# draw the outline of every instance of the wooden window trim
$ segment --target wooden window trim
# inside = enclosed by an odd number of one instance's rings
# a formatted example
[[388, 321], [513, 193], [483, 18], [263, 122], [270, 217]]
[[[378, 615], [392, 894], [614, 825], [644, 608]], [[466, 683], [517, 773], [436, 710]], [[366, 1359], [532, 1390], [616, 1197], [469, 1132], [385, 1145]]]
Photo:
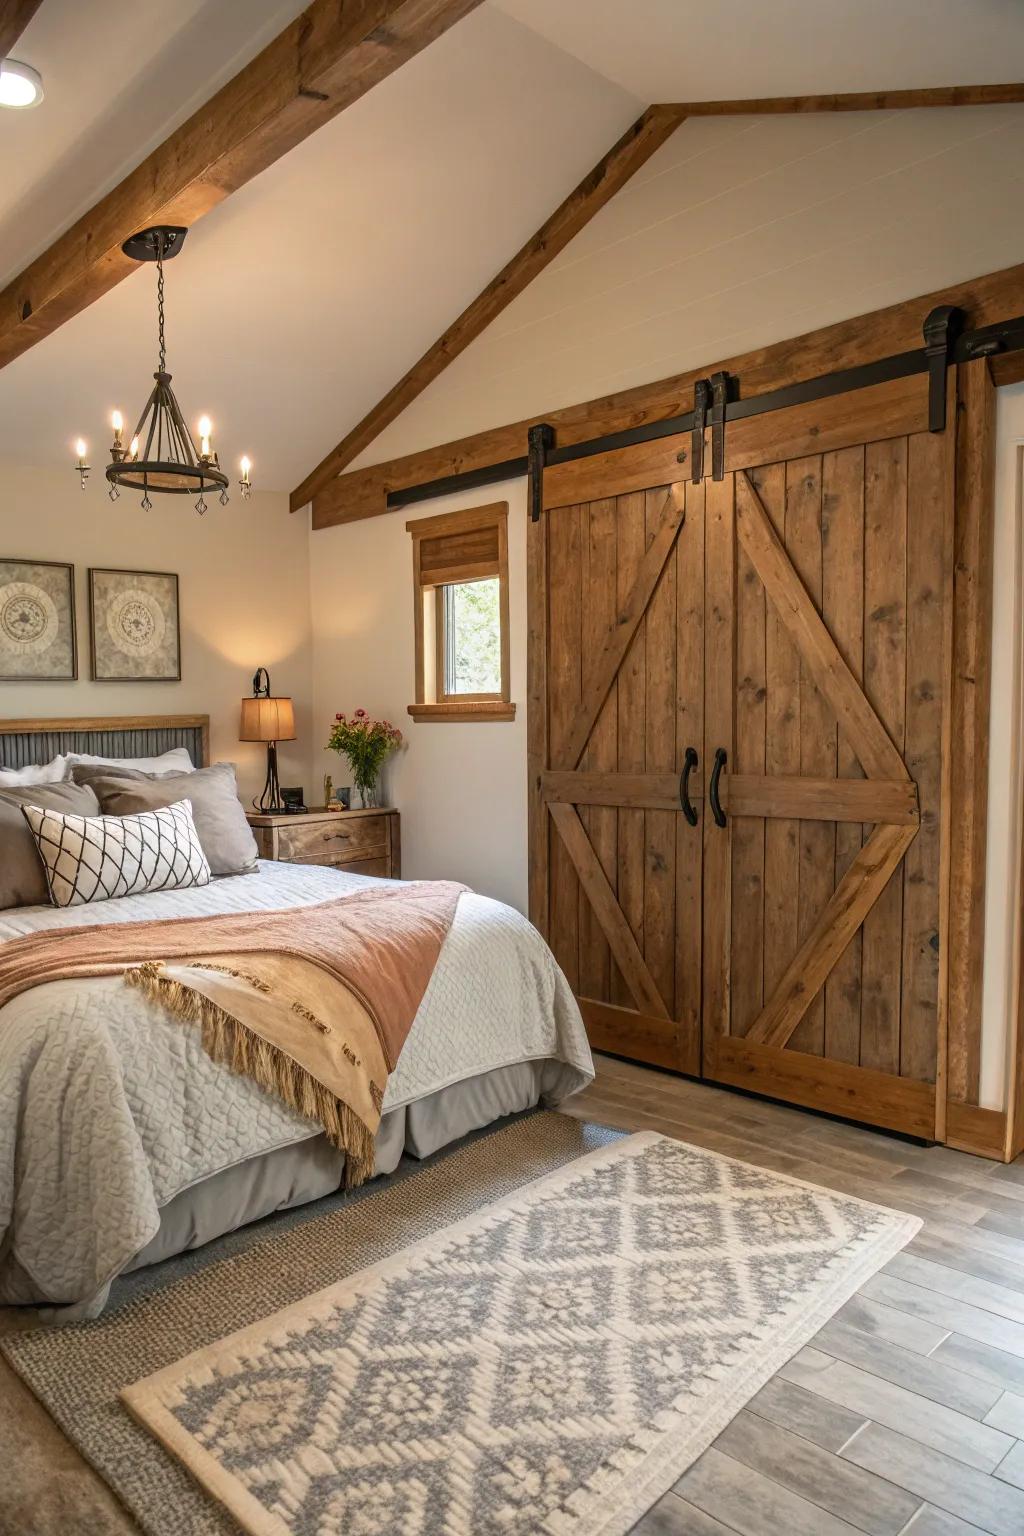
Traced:
[[[508, 503], [502, 502], [407, 522], [406, 528], [412, 539], [415, 654], [415, 703], [408, 706], [408, 714], [416, 721], [447, 721], [470, 722], [515, 720], [516, 706], [511, 700], [508, 571]], [[501, 654], [501, 687], [499, 692], [478, 694], [446, 694], [443, 687], [444, 665], [444, 612], [438, 593], [443, 586], [494, 578], [498, 577]], [[423, 546], [426, 541], [492, 530], [496, 532], [497, 558], [453, 560], [449, 563], [424, 569]]]

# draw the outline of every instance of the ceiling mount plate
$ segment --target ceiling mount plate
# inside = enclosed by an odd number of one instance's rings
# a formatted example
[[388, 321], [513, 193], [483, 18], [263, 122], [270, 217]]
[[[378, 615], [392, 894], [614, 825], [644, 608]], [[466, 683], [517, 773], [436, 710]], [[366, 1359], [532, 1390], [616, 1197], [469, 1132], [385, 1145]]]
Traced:
[[122, 244], [122, 251], [132, 259], [138, 261], [157, 261], [161, 240], [163, 245], [163, 260], [170, 260], [180, 251], [188, 231], [187, 227], [177, 226], [155, 226], [134, 234]]

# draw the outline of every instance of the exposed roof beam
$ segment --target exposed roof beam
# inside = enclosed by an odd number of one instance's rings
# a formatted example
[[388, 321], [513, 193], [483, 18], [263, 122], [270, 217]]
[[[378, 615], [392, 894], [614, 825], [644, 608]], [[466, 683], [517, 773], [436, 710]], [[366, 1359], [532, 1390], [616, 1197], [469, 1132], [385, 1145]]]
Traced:
[[481, 0], [316, 0], [282, 33], [0, 293], [0, 368], [7, 364], [120, 282], [136, 265], [120, 251], [122, 242], [137, 230], [159, 223], [190, 225], [369, 90], [477, 6]]
[[419, 396], [419, 395], [532, 281], [650, 157], [683, 121], [683, 108], [654, 106], [648, 108], [575, 188], [528, 241], [416, 363], [290, 494], [292, 512], [307, 504]]
[[17, 42], [41, 4], [41, 0], [0, 0], [0, 61], [11, 56]]
[[680, 111], [687, 116], [755, 115], [887, 110], [1013, 104], [1024, 102], [1024, 83], [986, 84], [859, 93], [696, 102], [680, 104]]
[[[740, 378], [745, 399], [810, 378], [922, 346], [922, 318], [938, 304], [953, 304], [963, 309], [972, 328], [992, 324], [1024, 313], [1024, 268], [1022, 264], [976, 278], [723, 361], [709, 360], [697, 368], [665, 379], [491, 429], [340, 476], [313, 498], [313, 528], [321, 529], [386, 513], [387, 492], [510, 461], [526, 455], [528, 427], [541, 420], [554, 426], [560, 447], [692, 411], [694, 382], [719, 367]], [[1007, 356], [1005, 376], [999, 376], [1000, 358], [994, 358], [999, 383], [1009, 382], [1017, 377], [1011, 354]]]
[[335, 490], [330, 483], [399, 416], [531, 281], [688, 116], [787, 114], [1024, 103], [1024, 84], [998, 84], [838, 95], [748, 99], [651, 106], [537, 232], [422, 357], [291, 493], [290, 505], [293, 512], [315, 499], [315, 518], [350, 494], [353, 485]]

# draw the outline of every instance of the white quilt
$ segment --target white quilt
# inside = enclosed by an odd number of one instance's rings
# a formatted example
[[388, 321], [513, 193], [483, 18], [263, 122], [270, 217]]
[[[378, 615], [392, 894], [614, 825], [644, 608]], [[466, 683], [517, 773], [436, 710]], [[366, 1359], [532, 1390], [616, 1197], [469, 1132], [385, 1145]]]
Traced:
[[[27, 1301], [26, 1277], [34, 1294], [65, 1305], [85, 1302], [101, 1291], [151, 1239], [159, 1227], [159, 1209], [184, 1188], [245, 1159], [318, 1134], [319, 1128], [249, 1081], [208, 1060], [193, 1027], [183, 1025], [117, 978], [58, 981], [22, 994], [0, 1011], [0, 1302]], [[578, 1009], [563, 975], [536, 930], [515, 910], [480, 895], [460, 897], [456, 916], [384, 1099], [386, 1111], [476, 1074], [518, 1062], [552, 1057], [568, 1065], [573, 1088], [593, 1077], [592, 1060]], [[262, 862], [259, 874], [221, 879], [204, 888], [129, 897], [61, 911], [42, 906], [0, 913], [0, 944], [25, 933], [83, 925], [305, 906], [370, 882], [325, 868]]]

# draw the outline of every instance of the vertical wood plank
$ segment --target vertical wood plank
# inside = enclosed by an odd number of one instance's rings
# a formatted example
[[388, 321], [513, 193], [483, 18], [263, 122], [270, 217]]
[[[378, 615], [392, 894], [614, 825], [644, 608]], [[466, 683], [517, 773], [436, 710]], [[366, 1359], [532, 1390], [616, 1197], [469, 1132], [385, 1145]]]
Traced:
[[[864, 448], [856, 447], [823, 455], [822, 481], [823, 616], [842, 655], [858, 682], [863, 681], [864, 553]], [[857, 1064], [860, 1054], [862, 937], [858, 930], [828, 978], [825, 990], [825, 1055], [830, 1058]], [[836, 887], [861, 849], [862, 833], [857, 823], [841, 823], [835, 829], [835, 883]], [[846, 733], [838, 726], [836, 772], [841, 778], [864, 776]]]
[[[716, 750], [724, 747], [731, 766], [734, 750], [734, 700], [735, 486], [734, 476], [728, 474], [722, 482], [705, 482], [705, 720], [702, 784], [705, 797]], [[714, 1047], [717, 1037], [730, 1034], [731, 854], [732, 819], [721, 829], [707, 810], [704, 817], [704, 884], [703, 1045], [706, 1070], [714, 1071]]]
[[[899, 752], [905, 751], [907, 547], [907, 438], [896, 438], [866, 445], [865, 453], [864, 652], [864, 690]], [[860, 1065], [889, 1073], [898, 1073], [902, 969], [903, 872], [897, 871], [867, 918], [862, 930], [862, 1009]]]
[[904, 862], [903, 982], [900, 1040], [900, 1073], [919, 1080], [934, 1081], [938, 1010], [941, 754], [943, 682], [944, 588], [943, 516], [946, 503], [944, 434], [914, 433], [908, 442], [906, 763], [919, 791], [921, 826]]
[[[617, 721], [617, 764], [619, 773], [645, 772], [646, 686], [646, 616], [641, 619], [618, 674]], [[644, 811], [620, 808], [617, 813], [618, 901], [643, 954], [644, 880]], [[646, 547], [645, 493], [624, 494], [616, 498], [617, 575], [616, 580], [617, 605], [621, 606], [633, 589]], [[612, 980], [613, 1002], [622, 1006], [634, 1006], [631, 992], [616, 967]]]
[[948, 1043], [952, 845], [952, 714], [954, 647], [955, 518], [956, 512], [956, 430], [958, 403], [956, 391], [950, 388], [947, 392], [947, 416], [944, 440], [943, 470], [944, 488], [942, 516], [943, 580], [942, 592], [943, 632], [940, 762], [939, 861], [939, 961], [935, 1082], [935, 1140], [945, 1143], [948, 1135]]
[[[788, 461], [786, 485], [786, 547], [796, 572], [820, 612], [822, 596], [821, 456]], [[834, 890], [835, 823], [802, 821], [798, 831], [799, 861], [798, 930], [800, 943], [807, 938]], [[836, 773], [836, 723], [832, 711], [816, 687], [805, 665], [801, 663], [800, 686], [800, 771], [803, 775], [831, 777]], [[824, 1053], [824, 993], [814, 999], [790, 1041], [793, 1049], [817, 1055]]]
[[[553, 766], [562, 765], [568, 728], [581, 699], [582, 554], [581, 543], [582, 508], [575, 504], [544, 514], [543, 520], [549, 522], [549, 575], [552, 598], [549, 608], [550, 755]], [[550, 854], [550, 945], [574, 992], [579, 990], [579, 883], [572, 861], [560, 838], [552, 840]]]
[[[646, 724], [645, 729], [646, 772], [677, 772], [675, 739], [677, 601], [676, 544], [651, 599], [646, 616], [645, 673]], [[672, 1008], [675, 992], [675, 848], [677, 811], [649, 810], [644, 813], [645, 848], [643, 947], [648, 966], [668, 1009]], [[662, 510], [667, 496], [682, 502], [686, 494], [681, 484], [648, 491], [645, 497], [645, 546], [649, 546], [662, 522]]]
[[[764, 902], [765, 818], [739, 817], [733, 819], [732, 840], [731, 1033], [744, 1035], [764, 1004]], [[766, 705], [766, 665], [765, 642], [766, 602], [764, 587], [746, 551], [738, 543], [736, 554], [735, 668], [735, 761], [732, 766], [735, 773], [763, 775], [765, 771]], [[761, 489], [762, 471], [754, 470], [749, 477], [756, 491]]]
[[706, 807], [700, 793], [704, 763], [705, 484], [685, 484], [685, 523], [676, 547], [677, 617], [676, 648], [676, 767], [681, 769], [687, 747], [694, 746], [701, 761], [691, 777], [693, 802], [700, 818], [696, 827], [690, 827], [681, 814], [675, 818], [676, 844], [675, 1016], [680, 1026], [680, 1068], [693, 1073], [700, 1071], [700, 1045], [702, 942], [703, 819]]
[[948, 1004], [948, 1095], [955, 1100], [977, 1104], [979, 1087], [988, 781], [988, 736], [991, 670], [992, 561], [994, 508], [995, 392], [987, 360], [981, 359], [958, 367], [958, 393], [952, 706], [951, 735], [951, 804], [956, 808], [951, 828], [950, 883], [954, 897], [950, 907]]
[[[614, 497], [591, 503], [583, 509], [582, 542], [582, 676], [584, 689], [603, 639], [615, 620], [616, 570], [616, 509]], [[591, 904], [581, 888], [579, 915], [580, 994], [600, 1001], [610, 1001], [610, 949]], [[617, 682], [613, 683], [590, 737], [580, 766], [585, 770], [615, 770], [617, 746]], [[614, 807], [579, 807], [579, 813], [602, 869], [614, 891], [616, 887], [617, 822]]]
[[[549, 666], [548, 581], [548, 538], [550, 519], [543, 516], [537, 523], [527, 523], [527, 705], [528, 911], [530, 919], [544, 936], [548, 937], [550, 832], [548, 812], [541, 791], [541, 775], [550, 766], [549, 755], [548, 670]], [[414, 578], [418, 576], [416, 549], [420, 542], [414, 539]], [[418, 636], [422, 633], [419, 609], [416, 615]], [[421, 672], [419, 653], [417, 649], [417, 678]]]
[[[799, 824], [796, 820], [771, 818], [765, 825], [763, 990], [766, 997], [774, 991], [799, 945], [797, 893], [799, 888]], [[765, 773], [792, 776], [800, 773], [800, 683], [798, 654], [772, 603], [767, 603], [765, 618], [766, 640], [766, 672]], [[757, 491], [779, 537], [786, 542], [786, 466], [780, 463], [758, 470]]]

